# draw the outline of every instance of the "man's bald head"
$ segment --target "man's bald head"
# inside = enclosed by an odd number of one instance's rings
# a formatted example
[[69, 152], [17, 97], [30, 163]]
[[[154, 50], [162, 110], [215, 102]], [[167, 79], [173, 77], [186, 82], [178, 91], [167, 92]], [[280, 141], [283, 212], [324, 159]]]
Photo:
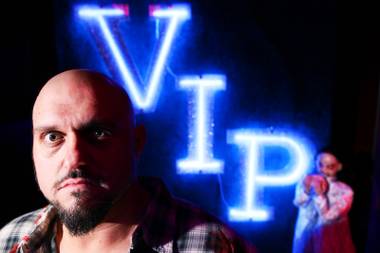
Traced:
[[97, 106], [105, 106], [113, 110], [118, 110], [119, 113], [123, 113], [128, 117], [130, 122], [134, 125], [134, 113], [132, 104], [130, 98], [123, 88], [103, 74], [91, 70], [81, 69], [75, 69], [63, 72], [51, 78], [43, 87], [37, 97], [33, 109], [33, 123], [40, 112], [52, 102], [60, 102], [64, 103], [63, 99], [66, 97], [79, 100], [83, 99], [83, 96], [90, 96], [90, 97]]

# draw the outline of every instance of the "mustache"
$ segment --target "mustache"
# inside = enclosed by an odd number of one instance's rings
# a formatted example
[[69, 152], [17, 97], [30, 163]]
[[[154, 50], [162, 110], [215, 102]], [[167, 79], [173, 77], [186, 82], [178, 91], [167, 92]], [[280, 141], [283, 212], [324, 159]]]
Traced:
[[92, 183], [95, 184], [101, 184], [102, 180], [98, 177], [87, 172], [89, 171], [86, 170], [78, 168], [72, 170], [67, 174], [55, 182], [54, 187], [55, 188], [57, 189], [63, 182], [69, 179], [73, 179], [80, 178], [87, 180]]

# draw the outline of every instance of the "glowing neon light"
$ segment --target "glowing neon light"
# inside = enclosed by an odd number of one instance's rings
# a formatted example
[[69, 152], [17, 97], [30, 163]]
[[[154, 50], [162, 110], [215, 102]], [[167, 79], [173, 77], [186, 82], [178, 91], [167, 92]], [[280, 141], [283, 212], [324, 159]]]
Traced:
[[137, 68], [130, 62], [126, 62], [123, 57], [120, 49], [105, 18], [126, 16], [127, 14], [119, 8], [82, 7], [78, 12], [79, 16], [84, 19], [95, 19], [100, 27], [105, 40], [114, 58], [119, 71], [120, 71], [124, 87], [131, 96], [131, 100], [138, 109], [143, 109], [145, 112], [154, 110], [157, 102], [160, 86], [160, 82], [164, 67], [166, 62], [176, 33], [180, 23], [190, 18], [190, 8], [186, 5], [174, 5], [169, 8], [162, 8], [158, 6], [154, 7], [150, 15], [158, 20], [167, 19], [168, 23], [164, 32], [162, 32], [161, 37], [158, 41], [157, 52], [153, 53], [157, 55], [150, 73], [148, 73], [149, 78], [145, 88], [145, 93], [138, 88], [143, 86], [143, 82], [139, 75], [134, 75], [131, 70]]
[[194, 105], [195, 109], [194, 117], [191, 117], [189, 131], [190, 132], [189, 136], [188, 157], [177, 161], [177, 168], [179, 173], [203, 173], [218, 174], [223, 172], [224, 161], [213, 159], [212, 146], [212, 138], [213, 132], [212, 115], [208, 112], [211, 110], [210, 105], [211, 98], [216, 91], [225, 89], [225, 76], [221, 75], [203, 75], [201, 79], [199, 76], [182, 77], [179, 81], [179, 86], [182, 88], [191, 89], [195, 97]]
[[[262, 200], [257, 199], [257, 192], [264, 187], [284, 186], [294, 184], [306, 171], [309, 160], [305, 145], [295, 139], [285, 135], [262, 134], [251, 130], [238, 129], [226, 132], [228, 143], [233, 143], [245, 147], [246, 152], [244, 184], [244, 206], [229, 209], [229, 218], [233, 221], [265, 221], [271, 218], [272, 212], [271, 208], [261, 204]], [[102, 38], [110, 51], [123, 82], [124, 87], [130, 95], [136, 109], [141, 109], [145, 112], [154, 111], [160, 92], [162, 75], [175, 37], [182, 22], [191, 18], [191, 11], [189, 5], [173, 5], [169, 8], [153, 5], [149, 7], [149, 14], [155, 21], [155, 36], [157, 44], [153, 53], [155, 57], [152, 66], [147, 74], [148, 80], [145, 84], [132, 61], [127, 61], [130, 56], [128, 52], [122, 52], [119, 42], [115, 38], [108, 23], [112, 19], [120, 19], [129, 16], [129, 6], [121, 4], [106, 8], [83, 6], [78, 9], [78, 16], [88, 22], [93, 21], [99, 26]], [[212, 174], [223, 174], [224, 161], [213, 158], [213, 123], [212, 112], [213, 96], [216, 91], [225, 90], [226, 86], [225, 75], [203, 75], [202, 77], [196, 76], [184, 76], [180, 78], [178, 83], [180, 88], [190, 90], [194, 99], [190, 103], [190, 113], [188, 143], [188, 157], [177, 161], [177, 171], [181, 174], [195, 174], [199, 173]], [[263, 147], [279, 147], [284, 149], [289, 156], [289, 161], [286, 166], [273, 170], [263, 168], [261, 157], [266, 156], [261, 154]], [[161, 29], [161, 23], [164, 23], [163, 29]]]
[[190, 17], [190, 13], [189, 6], [187, 5], [182, 5], [178, 4], [173, 7], [163, 9], [156, 5], [157, 6], [152, 6], [152, 10], [151, 16], [153, 16], [159, 18], [166, 18], [177, 17], [183, 19], [189, 19]]
[[114, 16], [121, 16], [126, 14], [120, 9], [114, 8], [116, 9], [102, 9], [96, 8], [86, 7], [85, 8], [81, 8], [78, 12], [79, 16], [84, 17], [102, 18], [105, 16], [109, 16], [107, 17]]
[[[230, 209], [229, 214], [230, 220], [239, 221], [255, 220], [256, 221], [264, 221], [270, 219], [271, 215], [271, 210], [259, 204], [256, 198], [257, 187], [272, 186], [282, 186], [294, 184], [298, 181], [307, 170], [309, 160], [305, 146], [294, 139], [284, 135], [261, 134], [248, 130], [235, 130], [227, 132], [227, 142], [245, 146], [247, 151], [246, 160], [246, 172], [245, 205], [242, 209]], [[260, 146], [272, 146], [284, 148], [289, 154], [289, 163], [285, 167], [270, 173], [264, 170], [266, 168], [260, 168], [261, 165], [259, 161], [260, 153]]]

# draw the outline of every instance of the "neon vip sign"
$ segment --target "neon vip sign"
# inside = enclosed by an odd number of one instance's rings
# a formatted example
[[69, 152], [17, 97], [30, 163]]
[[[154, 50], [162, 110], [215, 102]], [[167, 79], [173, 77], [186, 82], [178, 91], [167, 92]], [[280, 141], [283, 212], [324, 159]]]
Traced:
[[[258, 187], [269, 186], [276, 187], [294, 184], [305, 172], [309, 161], [307, 149], [302, 143], [287, 135], [261, 134], [250, 129], [227, 130], [227, 143], [238, 145], [245, 153], [245, 203], [242, 207], [230, 208], [229, 213], [230, 220], [239, 221], [264, 221], [269, 219], [271, 212], [267, 207], [259, 205], [256, 196]], [[122, 52], [121, 47], [112, 32], [108, 22], [112, 19], [121, 19], [129, 16], [128, 5], [114, 5], [108, 8], [82, 6], [78, 7], [78, 14], [81, 20], [99, 28], [104, 45], [110, 52], [122, 78], [124, 87], [130, 95], [135, 107], [146, 112], [154, 112], [160, 91], [162, 74], [173, 44], [175, 36], [179, 32], [180, 25], [191, 18], [191, 11], [189, 5], [173, 5], [169, 7], [163, 7], [156, 5], [149, 7], [149, 15], [156, 21], [157, 42], [154, 62], [151, 71], [147, 74], [148, 80], [145, 84], [136, 72], [136, 68], [132, 62], [126, 60], [123, 54], [129, 57], [128, 52]], [[211, 101], [215, 92], [224, 90], [226, 86], [225, 76], [219, 75], [205, 74], [201, 76], [183, 76], [179, 78], [178, 87], [194, 94], [196, 98], [195, 102], [194, 115], [189, 123], [190, 127], [188, 150], [188, 157], [177, 161], [177, 173], [182, 174], [194, 174], [198, 173], [215, 174], [223, 174], [224, 161], [213, 157], [212, 147], [213, 139], [212, 113], [208, 101]], [[259, 173], [260, 163], [258, 158], [260, 154], [260, 147], [273, 146], [284, 148], [288, 153], [290, 158], [287, 166], [274, 172]], [[145, 87], [144, 92], [140, 87]]]

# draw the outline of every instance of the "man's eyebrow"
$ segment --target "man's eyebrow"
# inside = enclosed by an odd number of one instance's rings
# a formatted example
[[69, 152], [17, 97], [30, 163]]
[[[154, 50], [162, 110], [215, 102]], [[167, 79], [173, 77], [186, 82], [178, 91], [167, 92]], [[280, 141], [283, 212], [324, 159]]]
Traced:
[[[80, 131], [84, 131], [95, 128], [100, 127], [108, 128], [112, 130], [113, 129], [117, 129], [121, 127], [121, 124], [106, 120], [93, 120], [88, 122], [87, 122], [76, 127], [76, 130]], [[37, 133], [55, 131], [59, 131], [60, 128], [56, 125], [48, 125], [46, 126], [41, 126], [33, 127], [33, 133]]]
[[48, 132], [53, 131], [57, 131], [58, 127], [54, 125], [50, 126], [43, 126], [33, 127], [33, 133]]
[[117, 123], [113, 122], [106, 120], [94, 120], [87, 122], [83, 124], [76, 128], [80, 131], [83, 130], [91, 129], [99, 127], [103, 127], [113, 129], [118, 128], [118, 125], [120, 124], [115, 124]]

